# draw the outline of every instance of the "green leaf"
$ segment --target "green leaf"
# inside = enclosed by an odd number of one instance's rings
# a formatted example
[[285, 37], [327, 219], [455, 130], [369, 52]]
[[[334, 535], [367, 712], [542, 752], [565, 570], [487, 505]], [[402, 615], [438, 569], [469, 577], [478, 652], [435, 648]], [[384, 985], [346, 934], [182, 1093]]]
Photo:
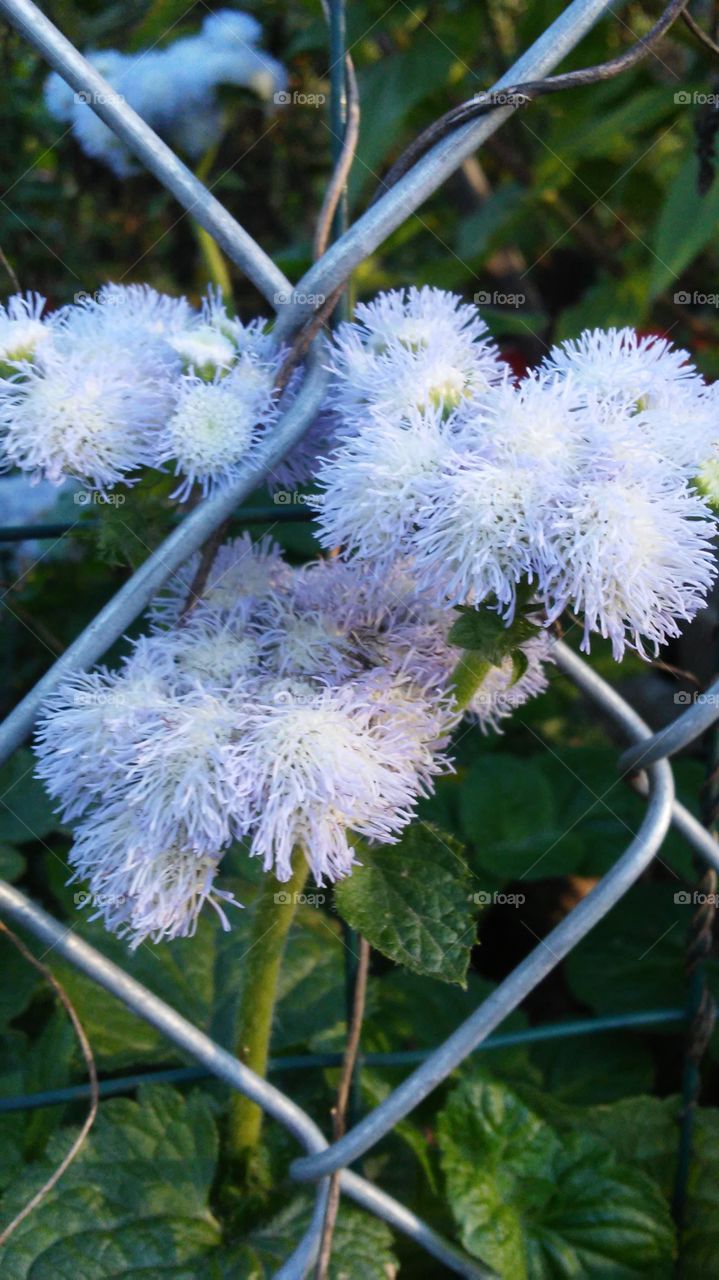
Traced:
[[[388, 1280], [397, 1274], [398, 1264], [392, 1250], [392, 1236], [386, 1225], [377, 1217], [346, 1206], [343, 1201], [338, 1214], [328, 1275], [330, 1280]], [[298, 1197], [269, 1222], [252, 1233], [245, 1245], [257, 1270], [227, 1271], [228, 1280], [243, 1280], [246, 1276], [252, 1280], [269, 1280], [296, 1246], [310, 1222], [312, 1203], [305, 1197]]]
[[358, 149], [350, 183], [350, 202], [354, 202], [360, 191], [367, 185], [376, 185], [389, 150], [402, 141], [402, 127], [409, 111], [437, 88], [445, 85], [455, 57], [451, 48], [439, 41], [434, 32], [426, 29], [418, 32], [409, 49], [383, 57], [373, 65], [364, 68], [359, 75], [360, 100], [363, 104]]
[[[672, 1195], [676, 1173], [681, 1100], [678, 1096], [663, 1099], [647, 1096], [625, 1098], [609, 1106], [595, 1107], [579, 1114], [577, 1120], [611, 1145], [620, 1159], [637, 1165], [658, 1182], [668, 1200]], [[699, 1108], [696, 1112], [693, 1150], [688, 1179], [684, 1226], [680, 1244], [683, 1275], [692, 1280], [714, 1274], [719, 1239], [719, 1110], [712, 1108]]]
[[588, 110], [579, 122], [575, 113], [561, 113], [558, 126], [554, 128], [548, 141], [555, 156], [559, 153], [557, 164], [568, 164], [571, 156], [585, 161], [591, 156], [611, 156], [623, 165], [627, 159], [636, 159], [634, 135], [641, 129], [654, 124], [666, 116], [676, 114], [672, 97], [663, 86], [623, 93], [617, 106], [602, 106], [594, 95], [589, 95]]
[[471, 263], [478, 258], [483, 258], [489, 246], [500, 231], [505, 232], [508, 224], [518, 214], [526, 195], [524, 189], [518, 183], [509, 183], [488, 195], [479, 210], [461, 219], [457, 230], [456, 253], [463, 261]]
[[535, 879], [573, 871], [581, 855], [581, 846], [556, 811], [551, 787], [538, 763], [503, 752], [478, 758], [467, 771], [462, 781], [460, 800], [460, 819], [463, 833], [473, 847], [472, 863], [480, 875], [484, 870], [501, 881], [519, 878]]
[[[155, 1274], [189, 1280], [204, 1272], [203, 1255], [219, 1243], [220, 1229], [209, 1208], [209, 1194], [217, 1162], [217, 1135], [208, 1102], [198, 1093], [185, 1100], [173, 1089], [152, 1086], [141, 1089], [138, 1101], [116, 1100], [102, 1104], [94, 1129], [80, 1152], [56, 1186], [12, 1236], [0, 1257], [4, 1280], [100, 1280], [123, 1276], [135, 1280]], [[31, 1164], [2, 1202], [3, 1220], [8, 1222], [43, 1183], [67, 1150], [74, 1132], [66, 1129], [53, 1136], [45, 1159]]]
[[675, 1176], [678, 1147], [678, 1121], [681, 1104], [679, 1097], [661, 1099], [646, 1095], [621, 1098], [611, 1104], [592, 1107], [569, 1116], [570, 1123], [578, 1124], [595, 1134], [612, 1148], [621, 1161], [631, 1162], [658, 1183], [667, 1199], [671, 1196]]
[[0, 970], [2, 974], [2, 981], [0, 985], [0, 1028], [4, 1027], [27, 1008], [34, 994], [41, 987], [42, 980], [37, 970], [23, 958], [6, 936], [0, 935]]
[[716, 235], [719, 219], [719, 182], [715, 181], [707, 194], [701, 197], [697, 190], [697, 158], [690, 152], [669, 188], [655, 228], [652, 244], [654, 259], [649, 285], [650, 297], [655, 297], [667, 287], [675, 291], [681, 274]]
[[0, 879], [10, 883], [16, 881], [23, 874], [25, 867], [25, 859], [21, 852], [11, 845], [0, 843]]
[[[576, 947], [566, 961], [566, 970], [572, 991], [583, 1002], [598, 1013], [623, 1013], [643, 1009], [681, 1008], [687, 999], [684, 966], [686, 943], [693, 907], [682, 901], [675, 902], [675, 896], [684, 892], [679, 881], [672, 882], [635, 885]], [[712, 985], [716, 986], [717, 960], [707, 962]]]
[[716, 1269], [716, 1261], [719, 1248], [719, 1110], [703, 1108], [697, 1111], [693, 1157], [689, 1173], [687, 1206], [680, 1248], [685, 1277], [698, 1279], [711, 1275]]
[[627, 1093], [640, 1094], [652, 1087], [654, 1076], [654, 1066], [651, 1054], [643, 1041], [627, 1032], [621, 1034], [603, 1034], [599, 1037], [591, 1036], [539, 1043], [533, 1046], [531, 1052], [532, 1061], [540, 1068], [544, 1077], [544, 1087], [554, 1099], [569, 1103], [598, 1104], [626, 1097]]
[[42, 839], [61, 826], [59, 818], [53, 812], [51, 803], [42, 785], [33, 775], [36, 761], [33, 752], [22, 748], [0, 770], [0, 842], [23, 843]]
[[[195, 938], [178, 939], [158, 945], [147, 943], [132, 953], [126, 944], [108, 933], [99, 922], [90, 923], [85, 918], [78, 926], [82, 936], [153, 992], [174, 1006], [182, 1009], [183, 1014], [203, 1029], [208, 1029], [212, 1015], [216, 942], [219, 926], [213, 919], [201, 918]], [[55, 963], [53, 968], [74, 1004], [92, 1045], [95, 1056], [104, 1069], [115, 1069], [150, 1061], [168, 1062], [177, 1059], [177, 1052], [158, 1031], [67, 963]]]
[[427, 824], [416, 823], [409, 827], [398, 844], [374, 849], [364, 844], [356, 846], [362, 865], [355, 868], [350, 876], [335, 887], [336, 908], [347, 923], [365, 936], [372, 946], [386, 956], [416, 973], [432, 976], [447, 982], [464, 983], [471, 948], [475, 940], [475, 910], [471, 893], [472, 881], [458, 841]]
[[493, 610], [485, 608], [476, 609], [460, 605], [460, 615], [449, 630], [448, 641], [451, 645], [478, 652], [479, 656], [492, 665], [500, 665], [504, 658], [523, 643], [538, 633], [539, 627], [518, 613], [510, 624], [506, 625], [501, 616]]
[[[278, 986], [278, 998], [272, 1030], [272, 1054], [285, 1053], [292, 1049], [311, 1048], [315, 1038], [338, 1026], [343, 1037], [346, 1008], [344, 961], [346, 955], [339, 922], [329, 917], [320, 907], [300, 906], [291, 932]], [[315, 891], [317, 898], [326, 896], [321, 891]]]
[[647, 1276], [657, 1280], [672, 1275], [673, 1230], [667, 1204], [653, 1180], [617, 1160], [613, 1151], [593, 1135], [578, 1133], [561, 1134], [535, 1114], [506, 1087], [476, 1078], [463, 1081], [453, 1092], [439, 1119], [438, 1136], [452, 1210], [459, 1224], [464, 1247], [509, 1280], [557, 1280], [561, 1277], [595, 1277], [601, 1280]]

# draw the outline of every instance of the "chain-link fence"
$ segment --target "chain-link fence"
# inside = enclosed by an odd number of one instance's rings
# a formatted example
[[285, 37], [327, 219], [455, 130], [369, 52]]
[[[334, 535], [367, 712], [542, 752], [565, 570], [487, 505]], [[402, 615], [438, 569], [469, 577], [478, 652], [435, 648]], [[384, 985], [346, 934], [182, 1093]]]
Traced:
[[[669, 727], [654, 736], [625, 700], [561, 642], [554, 651], [558, 666], [631, 744], [618, 766], [648, 800], [639, 833], [601, 881], [445, 1042], [426, 1056], [397, 1089], [338, 1140], [330, 1145], [312, 1119], [279, 1088], [253, 1073], [189, 1021], [10, 885], [0, 883], [0, 910], [121, 1001], [195, 1060], [198, 1067], [153, 1074], [153, 1079], [189, 1080], [208, 1072], [251, 1099], [295, 1137], [304, 1154], [291, 1165], [292, 1178], [317, 1186], [312, 1224], [278, 1273], [285, 1280], [305, 1276], [315, 1259], [322, 1231], [330, 1176], [340, 1170], [342, 1192], [416, 1242], [457, 1275], [476, 1278], [492, 1274], [439, 1235], [403, 1205], [351, 1170], [350, 1165], [373, 1147], [479, 1047], [679, 1020], [683, 1011], [667, 1009], [489, 1037], [633, 885], [658, 852], [672, 823], [708, 865], [719, 869], [719, 852], [712, 835], [675, 799], [670, 758], [719, 719], [719, 683]], [[327, 297], [344, 284], [352, 270], [392, 233], [513, 112], [513, 105], [500, 106], [448, 133], [420, 159], [347, 230], [294, 286], [239, 224], [128, 105], [112, 94], [103, 79], [30, 0], [0, 0], [0, 10], [113, 130], [244, 271], [278, 313], [278, 330], [287, 337], [308, 318], [308, 298]], [[67, 673], [94, 665], [140, 614], [163, 584], [215, 531], [301, 436], [323, 402], [327, 379], [318, 342], [309, 356], [301, 389], [260, 454], [256, 454], [232, 486], [204, 501], [183, 520], [101, 611], [0, 727], [0, 764], [28, 737], [41, 702]], [[547, 76], [600, 17], [618, 7], [609, 0], [575, 0], [497, 84], [496, 89]], [[39, 1100], [44, 1105], [83, 1095], [81, 1090], [60, 1090]], [[137, 1077], [109, 1082], [102, 1092], [120, 1091], [139, 1083]], [[295, 1062], [307, 1069], [336, 1061], [330, 1054]], [[31, 1105], [31, 1098], [8, 1099], [4, 1110]], [[422, 1055], [383, 1055], [410, 1063]]]

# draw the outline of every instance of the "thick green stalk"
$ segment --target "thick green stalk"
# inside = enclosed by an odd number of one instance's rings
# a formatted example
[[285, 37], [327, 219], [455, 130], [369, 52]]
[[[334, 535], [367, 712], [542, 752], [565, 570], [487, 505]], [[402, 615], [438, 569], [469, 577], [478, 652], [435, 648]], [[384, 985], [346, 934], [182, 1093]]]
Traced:
[[[266, 875], [252, 907], [253, 917], [248, 949], [243, 960], [244, 978], [239, 1014], [239, 1035], [237, 1054], [240, 1061], [262, 1077], [266, 1075], [272, 1026], [280, 971], [288, 934], [295, 916], [298, 896], [302, 891], [308, 874], [307, 862], [301, 851], [296, 850], [292, 879], [284, 884], [271, 875]], [[229, 1139], [231, 1151], [236, 1158], [247, 1157], [257, 1148], [262, 1122], [262, 1110], [242, 1094], [235, 1093], [231, 1103], [229, 1122]]]

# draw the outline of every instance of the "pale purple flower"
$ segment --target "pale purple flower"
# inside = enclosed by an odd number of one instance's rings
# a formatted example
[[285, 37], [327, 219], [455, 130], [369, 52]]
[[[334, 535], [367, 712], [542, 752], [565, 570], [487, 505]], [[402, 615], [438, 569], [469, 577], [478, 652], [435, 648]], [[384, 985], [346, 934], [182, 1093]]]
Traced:
[[371, 411], [376, 409], [394, 421], [407, 415], [409, 411], [439, 409], [445, 413], [472, 400], [501, 378], [506, 369], [475, 307], [462, 302], [458, 296], [425, 286], [381, 294], [371, 303], [357, 305], [355, 322], [341, 326], [336, 335], [331, 367], [335, 375], [334, 405], [347, 422], [361, 428]]
[[583, 648], [588, 651], [590, 631], [611, 639], [614, 656], [620, 660], [627, 644], [644, 656], [646, 641], [653, 655], [668, 638], [680, 635], [679, 622], [690, 620], [703, 605], [717, 570], [712, 542], [716, 525], [705, 502], [686, 485], [679, 486], [655, 466], [642, 475], [621, 472], [613, 477], [586, 478], [566, 492], [547, 515], [544, 524], [546, 542], [540, 594], [546, 604], [548, 621], [557, 618], [568, 606], [583, 616], [584, 630]]
[[428, 791], [432, 777], [447, 768], [440, 751], [446, 740], [446, 712], [438, 702], [422, 701], [414, 690], [389, 677], [371, 675], [333, 689], [317, 691], [310, 683], [302, 694], [295, 685], [286, 698], [256, 705], [251, 717], [244, 765], [252, 782], [251, 853], [281, 880], [290, 879], [293, 850], [300, 846], [318, 884], [347, 875], [356, 859], [348, 834], [353, 831], [368, 838], [390, 843], [411, 819], [417, 798]]
[[133, 950], [148, 938], [154, 941], [194, 935], [202, 906], [208, 902], [217, 913], [224, 929], [231, 927], [222, 906], [240, 906], [230, 891], [217, 888], [214, 883], [219, 859], [204, 853], [200, 854], [178, 841], [163, 848], [153, 847], [134, 813], [120, 803], [86, 820], [78, 827], [69, 856], [70, 865], [76, 870], [72, 881], [87, 881], [87, 893], [76, 895], [80, 906], [87, 907], [90, 919], [101, 918], [108, 929], [129, 940]]
[[[290, 580], [290, 569], [284, 560], [279, 545], [267, 534], [255, 543], [247, 531], [225, 544], [218, 550], [204, 583], [199, 599], [191, 599], [192, 614], [230, 615], [247, 602], [261, 600]], [[196, 553], [169, 579], [164, 589], [153, 601], [149, 617], [156, 628], [173, 626], [177, 622], [184, 607], [188, 602], [200, 563], [200, 554]]]

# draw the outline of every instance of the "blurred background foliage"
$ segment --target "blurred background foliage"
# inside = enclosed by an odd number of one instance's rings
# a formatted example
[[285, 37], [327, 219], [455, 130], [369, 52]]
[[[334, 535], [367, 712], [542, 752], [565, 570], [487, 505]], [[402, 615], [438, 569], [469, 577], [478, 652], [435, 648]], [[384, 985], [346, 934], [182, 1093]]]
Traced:
[[[693, 346], [707, 372], [715, 373], [717, 306], [697, 300], [715, 293], [719, 184], [698, 195], [695, 130], [713, 109], [692, 99], [716, 91], [710, 56], [680, 23], [658, 49], [632, 73], [604, 84], [545, 99], [517, 115], [356, 273], [359, 295], [412, 280], [461, 291], [525, 295], [523, 305], [495, 307], [491, 325], [534, 361], [546, 344], [591, 324], [632, 323]], [[41, 89], [47, 69], [19, 36], [2, 28], [0, 111], [5, 142], [0, 245], [24, 288], [40, 288], [57, 304], [110, 280], [149, 280], [159, 288], [201, 294], [206, 280], [189, 219], [149, 175], [121, 182], [84, 155], [43, 108]], [[424, 126], [495, 79], [558, 13], [558, 0], [495, 0], [478, 7], [456, 0], [441, 5], [365, 0], [348, 6], [349, 37], [362, 97], [361, 138], [350, 189], [353, 215], [366, 206], [392, 161]], [[294, 279], [309, 265], [313, 224], [328, 172], [331, 138], [325, 110], [297, 104], [278, 111], [235, 89], [225, 91], [228, 125], [210, 172], [211, 187]], [[80, 48], [117, 47], [127, 51], [161, 46], [198, 29], [208, 7], [179, 0], [103, 5], [64, 0], [45, 8]], [[288, 66], [293, 90], [329, 93], [327, 39], [319, 5], [312, 0], [253, 6], [263, 24], [267, 47]], [[587, 36], [566, 67], [603, 62], [647, 31], [656, 14], [633, 2]], [[258, 298], [234, 272], [239, 311], [255, 312]]]
[[[719, 91], [708, 56], [681, 25], [639, 69], [613, 82], [546, 99], [515, 117], [355, 273], [357, 296], [414, 282], [493, 297], [483, 313], [518, 369], [539, 360], [549, 344], [589, 326], [629, 323], [690, 348], [707, 376], [719, 375], [717, 280], [719, 180], [699, 195], [696, 137], [713, 109], [693, 100]], [[645, 806], [616, 776], [616, 741], [568, 681], [552, 673], [549, 690], [491, 738], [465, 726], [456, 742], [457, 770], [421, 808], [445, 850], [462, 846], [470, 879], [438, 919], [462, 941], [443, 974], [399, 933], [374, 951], [364, 1052], [429, 1049], [451, 1031], [597, 881], [636, 833]], [[671, 1275], [672, 1234], [668, 1219], [684, 1041], [677, 1023], [573, 1041], [488, 1052], [462, 1069], [457, 1093], [446, 1084], [368, 1158], [364, 1170], [486, 1261], [492, 1250], [473, 1216], [465, 1170], [485, 1166], [497, 1137], [489, 1121], [456, 1150], [464, 1110], [507, 1114], [517, 1135], [540, 1134], [535, 1173], [562, 1187], [574, 1138], [596, 1144], [590, 1162], [602, 1199], [632, 1208], [635, 1193], [649, 1214], [650, 1233], [597, 1263], [582, 1252], [568, 1206], [577, 1202], [573, 1172], [552, 1221], [562, 1243], [552, 1264], [526, 1275]], [[126, 1275], [97, 1268], [94, 1238], [75, 1229], [73, 1187], [92, 1185], [126, 1267], [138, 1248], [148, 1275], [186, 1274], [198, 1259], [217, 1258], [220, 1213], [225, 1253], [212, 1276], [262, 1277], [296, 1241], [307, 1207], [282, 1182], [291, 1143], [267, 1127], [268, 1179], [250, 1205], [234, 1194], [211, 1139], [226, 1092], [207, 1084], [187, 1099], [170, 1089], [103, 1106], [101, 1128], [64, 1201], [53, 1197], [5, 1263], [7, 1276], [27, 1277], [46, 1248], [50, 1274]], [[0, 234], [6, 290], [38, 289], [55, 307], [110, 280], [201, 297], [207, 280], [191, 221], [149, 175], [122, 181], [86, 157], [44, 110], [41, 87], [48, 70], [14, 31], [0, 29], [0, 119], [4, 141]], [[417, 3], [353, 0], [347, 16], [362, 101], [361, 141], [350, 188], [352, 216], [365, 208], [392, 161], [424, 126], [496, 78], [560, 11], [559, 0]], [[1, 544], [3, 709], [13, 704], [162, 537], [172, 516], [164, 483], [133, 493], [132, 508], [72, 509], [72, 535], [21, 550]], [[23, 753], [0, 773], [0, 874], [15, 880], [189, 1017], [232, 1046], [251, 911], [235, 914], [230, 935], [204, 918], [196, 939], [128, 950], [76, 911], [75, 891], [66, 887], [68, 838], [32, 777], [32, 757]], [[687, 845], [670, 834], [661, 856], [616, 909], [538, 989], [504, 1028], [612, 1013], [681, 1008], [685, 1001], [684, 950], [691, 911], [675, 899], [697, 876]], [[310, 265], [314, 222], [331, 164], [327, 110], [296, 104], [278, 111], [237, 90], [227, 90], [227, 126], [209, 175], [212, 189], [294, 280]], [[329, 890], [319, 906], [301, 908], [292, 933], [272, 1053], [338, 1051], [345, 1035], [344, 939]], [[80, 1055], [40, 978], [0, 939], [6, 977], [0, 996], [3, 1095], [31, 1092], [84, 1078]], [[198, 29], [205, 4], [47, 0], [45, 10], [79, 48], [145, 49]], [[145, 1189], [122, 1218], [108, 1172], [112, 1135], [170, 1123], [182, 1154], [207, 1173], [193, 1208], [163, 1200], [168, 1239], [137, 1235], [137, 1223], [152, 1212], [159, 1177], [151, 1149], [133, 1156], [132, 1176]], [[156, 1033], [67, 966], [56, 966], [89, 1033], [103, 1078], [178, 1064], [177, 1054]], [[631, 658], [618, 670], [601, 641], [591, 661], [657, 724], [676, 711], [674, 692], [695, 689], [713, 669], [713, 608], [702, 626], [650, 668]], [[316, 0], [245, 4], [263, 23], [266, 47], [289, 67], [292, 91], [329, 94], [326, 29]], [[0, 1182], [20, 1204], [56, 1149], [58, 1123], [81, 1119], [83, 1107], [75, 1105], [1, 1116]], [[390, 1276], [397, 1251], [413, 1277], [437, 1277], [442, 1269], [352, 1210], [341, 1219], [334, 1270], [360, 1280]], [[710, 1275], [717, 1222], [706, 1184], [716, 1179], [716, 1111], [703, 1112], [685, 1239], [685, 1276]], [[648, 29], [656, 13], [631, 3], [585, 39], [568, 66], [603, 62]], [[284, 1074], [278, 1081], [326, 1127], [337, 1081], [336, 1068]], [[516, 1196], [523, 1231], [541, 1230], [543, 1206], [507, 1182], [511, 1149], [482, 1188], [486, 1198]], [[273, 532], [295, 562], [317, 553], [308, 524], [268, 520], [252, 530]], [[676, 764], [680, 796], [698, 814], [705, 766], [698, 748]], [[365, 1068], [358, 1105], [369, 1108], [400, 1080], [406, 1066]], [[239, 899], [251, 903], [259, 872], [237, 848], [224, 863]], [[253, 287], [232, 267], [235, 306], [246, 319], [259, 309]], [[703, 1101], [719, 1102], [717, 1036], [704, 1069]], [[439, 846], [430, 832], [425, 849], [399, 851], [419, 873]], [[495, 891], [524, 895], [523, 907], [483, 901]], [[520, 1276], [510, 1255], [493, 1257], [501, 1275]], [[190, 1245], [172, 1223], [197, 1216]], [[57, 1234], [64, 1213], [71, 1244]]]

